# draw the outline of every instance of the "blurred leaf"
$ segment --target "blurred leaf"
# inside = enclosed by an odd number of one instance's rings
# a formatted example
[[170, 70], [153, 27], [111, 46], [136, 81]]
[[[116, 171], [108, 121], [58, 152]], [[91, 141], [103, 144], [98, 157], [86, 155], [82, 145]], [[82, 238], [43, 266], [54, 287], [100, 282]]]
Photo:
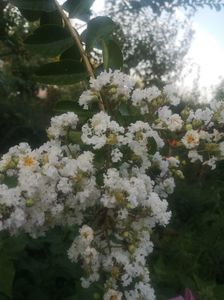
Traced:
[[63, 61], [52, 63], [46, 64], [40, 67], [37, 71], [35, 76], [38, 81], [42, 83], [60, 85], [73, 84], [78, 82], [87, 78], [87, 74], [85, 68], [81, 63], [74, 60], [63, 60]]
[[148, 140], [149, 150], [149, 154], [154, 155], [156, 153], [157, 149], [157, 144], [154, 138], [153, 137], [149, 137]]
[[63, 4], [63, 8], [68, 12], [69, 12], [69, 17], [72, 18], [78, 18], [83, 19], [83, 17], [90, 15], [90, 7], [91, 7], [95, 0], [68, 0]]
[[16, 6], [20, 9], [28, 10], [33, 11], [46, 11], [48, 12], [56, 10], [56, 8], [55, 4], [53, 0], [10, 0], [9, 2]]
[[60, 59], [61, 60], [70, 59], [80, 61], [81, 59], [81, 55], [79, 50], [77, 46], [78, 45], [73, 45], [72, 47], [68, 49], [64, 52], [61, 54]]
[[127, 103], [121, 103], [118, 108], [118, 109], [122, 116], [128, 116], [131, 114], [129, 112]]
[[40, 22], [40, 26], [46, 25], [47, 24], [63, 26], [62, 19], [60, 14], [57, 9], [56, 11], [48, 12], [42, 12], [41, 15]]
[[118, 43], [113, 40], [105, 40], [107, 41], [102, 41], [103, 49], [103, 59], [104, 67], [106, 70], [113, 69], [121, 69], [123, 65], [123, 56], [120, 48], [118, 44]]
[[28, 37], [25, 41], [26, 46], [33, 52], [37, 53], [38, 54], [51, 57], [54, 57], [59, 55], [73, 44], [73, 41], [68, 31], [62, 27], [55, 25], [44, 25], [34, 31], [34, 33]]
[[12, 261], [5, 253], [1, 251], [0, 262], [0, 291], [10, 297], [12, 293], [12, 288], [15, 272], [14, 266]]
[[39, 19], [41, 15], [41, 11], [36, 10], [38, 11], [36, 11], [24, 9], [20, 9], [21, 14], [29, 21], [31, 22], [35, 21]]
[[74, 113], [78, 114], [79, 118], [79, 120], [82, 122], [86, 122], [92, 115], [94, 113], [88, 110], [84, 110], [74, 101], [61, 101], [57, 103], [56, 103], [55, 107], [55, 111], [58, 112], [62, 113], [70, 111], [74, 112]]
[[69, 142], [73, 144], [78, 144], [79, 146], [82, 142], [81, 137], [82, 133], [81, 131], [77, 131], [71, 130], [70, 132], [69, 130], [69, 134], [68, 138]]
[[89, 21], [87, 26], [86, 37], [86, 45], [87, 51], [90, 51], [93, 47], [96, 42], [99, 42], [99, 40], [106, 40], [110, 38], [114, 30], [116, 25], [109, 17], [103, 16], [99, 16]]

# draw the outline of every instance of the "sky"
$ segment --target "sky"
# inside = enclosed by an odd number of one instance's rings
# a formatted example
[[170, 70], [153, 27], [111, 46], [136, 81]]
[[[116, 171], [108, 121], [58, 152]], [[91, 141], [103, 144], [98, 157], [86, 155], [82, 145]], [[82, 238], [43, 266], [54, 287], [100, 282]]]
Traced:
[[[200, 73], [199, 86], [205, 93], [210, 93], [210, 87], [216, 85], [224, 75], [224, 11], [218, 12], [207, 8], [205, 9], [200, 9], [196, 14], [193, 20], [193, 26], [195, 33], [190, 50], [188, 54], [188, 58], [192, 59], [194, 63], [198, 65], [200, 69]], [[191, 81], [195, 74], [194, 75], [187, 77], [185, 81], [186, 86], [191, 86]]]

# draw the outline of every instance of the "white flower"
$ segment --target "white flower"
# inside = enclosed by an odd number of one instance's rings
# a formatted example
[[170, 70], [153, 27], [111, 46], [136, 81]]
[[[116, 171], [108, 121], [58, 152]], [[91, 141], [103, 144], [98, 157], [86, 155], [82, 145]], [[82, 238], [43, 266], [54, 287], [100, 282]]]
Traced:
[[111, 152], [111, 156], [112, 162], [116, 162], [115, 163], [121, 160], [123, 156], [122, 152], [117, 148], [113, 149]]
[[170, 129], [172, 131], [176, 131], [181, 130], [181, 129], [183, 125], [183, 121], [179, 114], [175, 114], [171, 115], [166, 121], [166, 125], [167, 123], [168, 129]]
[[79, 104], [81, 107], [82, 105], [84, 109], [88, 109], [89, 107], [89, 105], [93, 100], [96, 96], [97, 95], [94, 95], [92, 91], [88, 90], [86, 91], [84, 91], [81, 95], [79, 99]]
[[135, 89], [132, 94], [132, 104], [135, 106], [139, 106], [141, 110], [141, 113], [144, 114], [149, 112], [148, 108], [148, 104], [154, 99], [158, 97], [161, 93], [157, 87], [149, 87], [151, 88], [143, 89]]
[[104, 294], [104, 298], [102, 299], [107, 300], [122, 300], [122, 296], [123, 296], [121, 292], [120, 292], [116, 290], [110, 289]]
[[206, 125], [210, 122], [213, 115], [213, 111], [208, 108], [203, 109], [205, 110], [199, 109], [197, 109], [194, 114], [195, 119], [203, 121], [205, 124]]
[[199, 142], [200, 138], [198, 133], [196, 132], [198, 131], [193, 130], [189, 130], [182, 139], [182, 142], [187, 149], [191, 149], [194, 148], [199, 145]]
[[92, 149], [99, 149], [103, 147], [106, 143], [112, 144], [116, 144], [122, 137], [119, 135], [124, 132], [124, 128], [120, 126], [117, 122], [113, 121], [111, 121], [110, 116], [104, 112], [100, 111], [102, 112], [96, 114], [90, 119], [89, 124], [87, 124], [83, 125], [82, 130], [82, 135], [81, 137], [83, 142], [88, 145], [94, 145]]
[[94, 236], [94, 232], [93, 232], [92, 228], [87, 225], [83, 225], [81, 229], [79, 231], [81, 239], [84, 243], [89, 244], [93, 241]]
[[70, 129], [75, 129], [77, 125], [78, 121], [78, 117], [75, 113], [71, 112], [67, 112], [69, 113], [65, 113], [59, 116], [53, 117], [51, 120], [51, 126], [48, 128], [47, 132], [50, 137], [53, 138], [57, 139], [66, 135], [69, 128]]
[[166, 85], [163, 90], [164, 90], [164, 93], [168, 96], [169, 100], [172, 105], [177, 106], [180, 102], [180, 98], [179, 98], [177, 89], [174, 85], [168, 84], [170, 85]]
[[200, 154], [195, 150], [190, 150], [188, 153], [188, 157], [192, 163], [196, 162], [198, 160], [201, 162], [203, 162], [203, 157], [202, 155], [198, 155]]

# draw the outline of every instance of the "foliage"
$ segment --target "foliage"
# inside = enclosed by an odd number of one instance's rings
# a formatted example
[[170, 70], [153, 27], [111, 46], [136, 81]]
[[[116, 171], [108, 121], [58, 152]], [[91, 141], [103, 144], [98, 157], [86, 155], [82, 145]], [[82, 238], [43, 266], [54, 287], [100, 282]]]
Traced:
[[133, 73], [139, 77], [148, 84], [161, 86], [168, 82], [172, 82], [178, 78], [184, 66], [184, 58], [189, 48], [191, 42], [193, 31], [191, 27], [191, 18], [192, 14], [185, 15], [181, 15], [175, 12], [164, 12], [160, 15], [155, 14], [149, 6], [139, 9], [133, 10], [127, 9], [127, 1], [115, 0], [106, 1], [106, 13], [110, 15], [120, 26], [117, 31], [117, 37], [120, 43], [123, 47], [124, 59], [124, 71]]
[[133, 0], [129, 0], [125, 2], [128, 3], [127, 8], [134, 10], [138, 10], [144, 7], [151, 7], [151, 8], [156, 14], [160, 14], [165, 10], [169, 12], [173, 11], [177, 8], [182, 8], [187, 9], [192, 8], [195, 10], [199, 8], [208, 7], [215, 10], [219, 11], [223, 8], [224, 4], [222, 0], [152, 0], [154, 1], [148, 0], [141, 0], [137, 1]]

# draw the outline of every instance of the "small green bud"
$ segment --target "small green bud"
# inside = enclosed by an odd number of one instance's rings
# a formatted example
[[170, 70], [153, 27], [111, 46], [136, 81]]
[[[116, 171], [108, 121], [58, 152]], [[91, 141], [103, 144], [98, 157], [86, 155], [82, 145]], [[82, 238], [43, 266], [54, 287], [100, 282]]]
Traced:
[[136, 249], [135, 245], [132, 244], [128, 246], [128, 250], [132, 255], [134, 253]]
[[129, 237], [129, 233], [130, 232], [126, 231], [122, 233], [122, 235], [124, 238], [128, 238]]
[[189, 110], [187, 109], [183, 109], [185, 110], [182, 110], [180, 114], [182, 115], [180, 116], [184, 119], [187, 119], [189, 115]]
[[176, 170], [175, 174], [176, 172], [176, 174], [180, 179], [184, 179], [185, 177], [182, 171], [180, 170]]
[[111, 272], [112, 277], [116, 279], [117, 278], [118, 278], [120, 274], [120, 270], [117, 266], [113, 266]]
[[119, 100], [122, 102], [127, 102], [128, 101], [128, 97], [127, 97], [123, 95], [119, 97]]
[[200, 120], [193, 120], [192, 123], [193, 127], [196, 128], [200, 127], [202, 125], [202, 121]]
[[34, 203], [33, 199], [29, 198], [31, 199], [26, 199], [25, 203], [26, 207], [30, 208], [31, 207], [35, 204]]
[[191, 124], [186, 124], [185, 129], [188, 131], [193, 129], [191, 128], [193, 128]]
[[94, 293], [93, 295], [93, 299], [97, 299], [95, 300], [100, 299], [100, 295], [98, 293]]
[[116, 87], [112, 87], [108, 90], [108, 94], [111, 95], [115, 95], [117, 92], [117, 88]]

